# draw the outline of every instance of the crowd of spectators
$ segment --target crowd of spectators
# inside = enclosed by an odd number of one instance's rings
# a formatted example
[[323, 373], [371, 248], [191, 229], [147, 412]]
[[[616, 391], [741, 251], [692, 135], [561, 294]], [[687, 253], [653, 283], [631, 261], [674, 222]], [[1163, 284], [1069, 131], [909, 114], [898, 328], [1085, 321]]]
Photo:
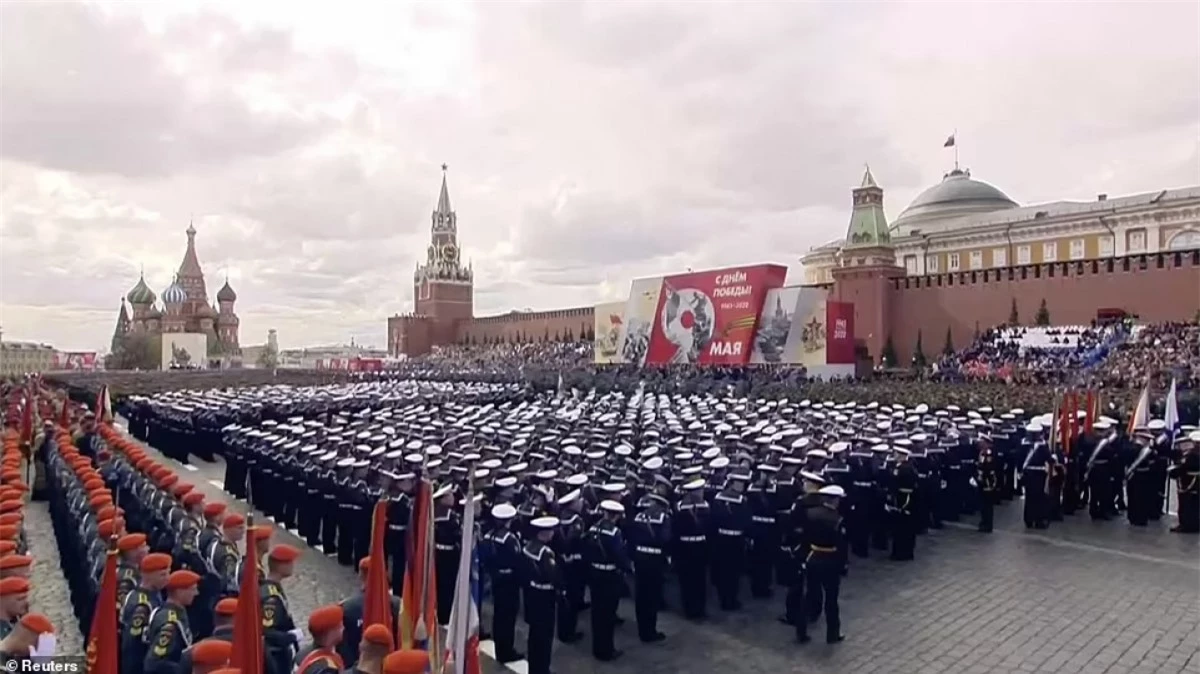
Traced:
[[1174, 378], [1179, 389], [1200, 389], [1200, 323], [1165, 323], [1139, 327], [1129, 339], [1115, 348], [1112, 354], [1097, 369], [1096, 376], [1106, 387], [1140, 387], [1149, 379], [1154, 388], [1166, 388]]
[[456, 367], [477, 369], [486, 371], [529, 364], [551, 368], [576, 368], [591, 365], [595, 359], [592, 341], [533, 341], [521, 343], [503, 343], [476, 345], [454, 345], [434, 347], [432, 352], [415, 360], [419, 362], [451, 364]]
[[1123, 322], [1107, 326], [1072, 326], [1042, 327], [1004, 326], [986, 330], [964, 350], [942, 356], [930, 366], [929, 377], [943, 381], [988, 380], [1046, 385], [1072, 383], [1083, 371], [1104, 359], [1112, 348], [1128, 336], [1130, 327]]

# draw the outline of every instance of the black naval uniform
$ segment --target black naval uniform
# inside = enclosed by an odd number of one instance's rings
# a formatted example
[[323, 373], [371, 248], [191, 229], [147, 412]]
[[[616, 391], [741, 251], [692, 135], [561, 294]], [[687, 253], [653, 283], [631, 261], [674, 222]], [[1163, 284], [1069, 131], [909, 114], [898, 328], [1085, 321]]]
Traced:
[[993, 532], [994, 506], [998, 494], [999, 478], [996, 468], [996, 463], [994, 455], [990, 447], [985, 446], [980, 452], [976, 468], [976, 481], [979, 492], [980, 511], [981, 515], [978, 530], [985, 533]]
[[707, 588], [706, 583], [708, 555], [707, 533], [709, 529], [710, 505], [703, 499], [692, 500], [690, 496], [686, 496], [677, 506], [674, 521], [674, 532], [675, 536], [673, 558], [680, 587], [682, 609], [685, 617], [692, 620], [698, 620], [706, 617], [706, 606]]
[[[639, 637], [644, 642], [660, 641], [665, 636], [656, 628], [667, 564], [667, 546], [671, 540], [670, 522], [668, 518], [665, 499], [658, 496], [646, 497], [647, 507], [635, 516], [633, 525], [630, 529], [630, 539], [633, 549], [635, 580], [635, 608]], [[768, 564], [767, 571], [769, 578], [770, 568]]]
[[809, 549], [806, 565], [808, 603], [811, 616], [818, 615], [823, 608], [826, 624], [826, 643], [835, 643], [842, 640], [840, 629], [840, 611], [838, 601], [841, 578], [845, 563], [844, 528], [841, 517], [832, 508], [821, 506], [810, 510], [805, 529], [805, 535], [809, 543]]
[[[913, 509], [913, 496], [917, 486], [917, 475], [911, 464], [905, 462], [897, 465], [892, 471], [890, 483], [891, 491], [891, 508], [893, 525], [892, 536], [892, 548], [890, 559], [900, 561], [908, 561], [914, 558], [917, 529]], [[810, 582], [809, 587], [814, 587]]]
[[713, 552], [712, 569], [721, 609], [726, 611], [739, 609], [741, 605], [738, 596], [741, 577], [744, 572], [745, 554], [745, 532], [750, 520], [750, 513], [744, 495], [731, 489], [725, 489], [714, 497], [711, 511], [712, 515]]
[[515, 628], [520, 606], [520, 571], [522, 547], [518, 536], [505, 524], [500, 525], [484, 538], [489, 550], [489, 571], [491, 576], [494, 609], [492, 634], [496, 647], [496, 658], [501, 664], [521, 659], [522, 655], [515, 650]]
[[592, 652], [594, 657], [603, 661], [615, 659], [620, 653], [615, 649], [614, 638], [619, 602], [625, 588], [621, 574], [632, 571], [621, 530], [615, 523], [604, 517], [589, 530], [585, 556], [589, 565], [589, 586], [591, 601]]
[[557, 564], [553, 550], [536, 538], [528, 542], [523, 551], [525, 566], [525, 620], [528, 626], [527, 658], [529, 674], [549, 674], [555, 627], [556, 596], [560, 589]]

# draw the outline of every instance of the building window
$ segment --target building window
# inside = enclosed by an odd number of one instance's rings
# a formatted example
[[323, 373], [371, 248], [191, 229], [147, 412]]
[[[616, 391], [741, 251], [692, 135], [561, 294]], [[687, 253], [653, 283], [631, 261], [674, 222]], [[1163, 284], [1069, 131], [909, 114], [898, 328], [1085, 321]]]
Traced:
[[917, 257], [914, 255], [906, 255], [904, 259], [905, 266], [907, 274], [915, 274], [918, 272], [917, 263]]
[[940, 272], [939, 257], [936, 255], [928, 255], [926, 258], [926, 269], [927, 273], [935, 274]]
[[1017, 258], [1018, 264], [1023, 265], [1030, 264], [1032, 260], [1031, 251], [1031, 246], [1027, 244], [1018, 246], [1017, 251]]
[[1098, 249], [1100, 257], [1111, 257], [1114, 253], [1114, 241], [1111, 235], [1100, 236], [1098, 240]]
[[1043, 249], [1042, 262], [1053, 262], [1057, 260], [1057, 242], [1047, 242], [1043, 244]]
[[950, 253], [948, 256], [947, 270], [952, 272], [960, 269], [960, 253]]
[[970, 268], [974, 270], [983, 268], [983, 251], [972, 251], [970, 254]]
[[1070, 244], [1070, 259], [1075, 260], [1083, 259], [1085, 256], [1085, 241], [1082, 239], [1073, 239]]
[[1128, 233], [1128, 252], [1143, 252], [1146, 247], [1146, 234], [1145, 230], [1135, 230]]
[[1007, 251], [1004, 247], [992, 249], [992, 267], [1003, 267], [1007, 265]]

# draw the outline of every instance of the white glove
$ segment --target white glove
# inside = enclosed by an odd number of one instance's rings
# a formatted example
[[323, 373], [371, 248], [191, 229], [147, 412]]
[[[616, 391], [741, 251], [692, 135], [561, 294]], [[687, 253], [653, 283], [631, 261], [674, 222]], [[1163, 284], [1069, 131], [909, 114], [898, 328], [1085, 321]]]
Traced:
[[303, 631], [297, 628], [289, 631], [289, 634], [291, 634], [295, 641], [297, 645], [301, 644], [303, 641], [305, 636]]
[[57, 644], [56, 637], [53, 633], [44, 633], [39, 635], [36, 645], [31, 650], [31, 655], [35, 655], [39, 657], [50, 657], [56, 655], [56, 648]]
[[978, 486], [976, 481], [975, 478], [970, 478], [969, 482], [972, 487], [974, 487]]

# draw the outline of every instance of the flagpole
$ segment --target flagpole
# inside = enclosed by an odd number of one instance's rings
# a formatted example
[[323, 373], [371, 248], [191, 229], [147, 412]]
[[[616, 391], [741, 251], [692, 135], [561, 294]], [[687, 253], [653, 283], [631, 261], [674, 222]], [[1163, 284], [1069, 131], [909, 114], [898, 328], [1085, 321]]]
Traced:
[[957, 127], [954, 130], [954, 157], [955, 171], [959, 170], [959, 147], [957, 141]]

